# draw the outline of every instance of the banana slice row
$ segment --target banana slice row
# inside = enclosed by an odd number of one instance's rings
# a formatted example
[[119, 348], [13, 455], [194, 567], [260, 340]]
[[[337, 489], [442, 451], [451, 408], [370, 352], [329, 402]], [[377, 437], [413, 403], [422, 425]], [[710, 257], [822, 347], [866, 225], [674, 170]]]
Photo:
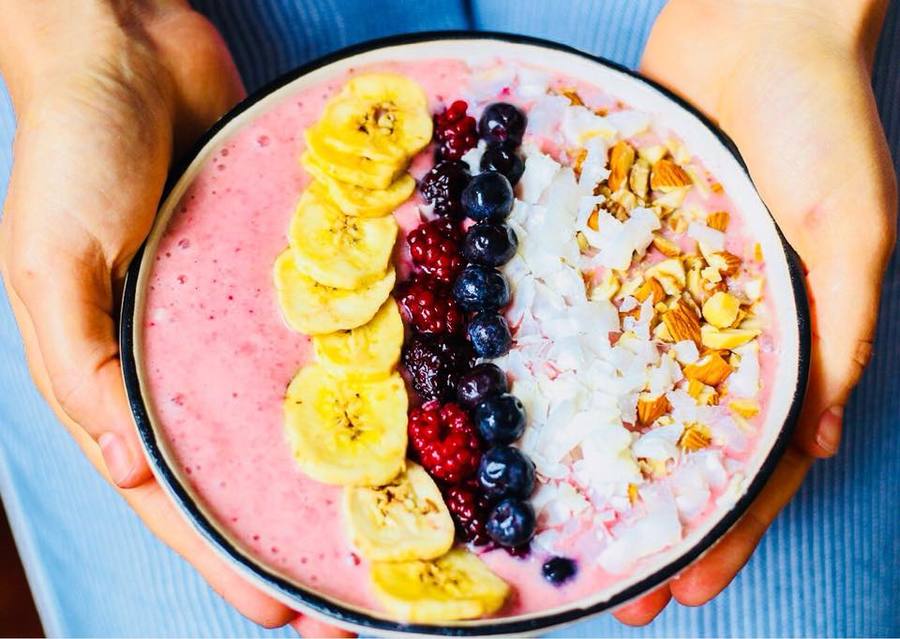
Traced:
[[288, 230], [289, 248], [275, 259], [274, 277], [277, 300], [288, 326], [311, 337], [316, 361], [301, 368], [289, 385], [284, 402], [285, 432], [299, 470], [319, 482], [345, 486], [342, 507], [347, 539], [370, 564], [372, 590], [388, 612], [410, 622], [439, 622], [493, 615], [505, 602], [510, 588], [474, 555], [454, 547], [455, 526], [437, 484], [421, 466], [407, 461], [407, 396], [404, 381], [396, 371], [405, 334], [397, 303], [390, 297], [396, 278], [391, 259], [399, 227], [391, 213], [414, 193], [415, 180], [406, 172], [410, 159], [431, 141], [432, 123], [424, 91], [414, 82], [397, 74], [379, 73], [354, 77], [326, 107], [321, 120], [305, 132], [307, 147], [300, 162], [313, 181], [302, 196]]

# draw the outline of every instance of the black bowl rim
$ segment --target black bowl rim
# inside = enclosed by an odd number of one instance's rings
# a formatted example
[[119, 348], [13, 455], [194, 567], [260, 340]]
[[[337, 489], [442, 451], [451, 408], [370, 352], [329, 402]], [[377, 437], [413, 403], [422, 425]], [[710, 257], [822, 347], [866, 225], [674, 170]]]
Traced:
[[[446, 626], [403, 623], [379, 618], [340, 604], [298, 586], [268, 570], [245, 555], [210, 522], [182, 484], [165, 459], [151, 423], [139, 382], [135, 353], [134, 324], [138, 277], [146, 244], [137, 252], [128, 270], [123, 295], [119, 334], [123, 376], [128, 399], [139, 433], [156, 474], [198, 531], [206, 540], [287, 600], [299, 601], [313, 611], [338, 622], [385, 632], [452, 636], [517, 635], [565, 625], [609, 610], [655, 588], [682, 570], [704, 553], [735, 524], [762, 490], [784, 452], [797, 422], [807, 387], [811, 351], [810, 318], [803, 270], [798, 256], [772, 218], [786, 257], [798, 318], [799, 343], [797, 384], [784, 424], [769, 453], [744, 494], [709, 532], [684, 553], [652, 574], [606, 600], [587, 607], [576, 607], [545, 615], [537, 614], [526, 619]], [[164, 202], [177, 181], [210, 140], [234, 118], [274, 91], [319, 68], [348, 57], [385, 47], [445, 40], [481, 40], [540, 46], [579, 56], [628, 75], [660, 92], [699, 119], [733, 155], [750, 179], [749, 172], [733, 141], [696, 108], [666, 88], [622, 65], [562, 44], [540, 38], [502, 32], [453, 30], [449, 31], [429, 31], [398, 35], [361, 42], [318, 58], [283, 74], [255, 91], [216, 122], [194, 145], [172, 170], [160, 201]]]

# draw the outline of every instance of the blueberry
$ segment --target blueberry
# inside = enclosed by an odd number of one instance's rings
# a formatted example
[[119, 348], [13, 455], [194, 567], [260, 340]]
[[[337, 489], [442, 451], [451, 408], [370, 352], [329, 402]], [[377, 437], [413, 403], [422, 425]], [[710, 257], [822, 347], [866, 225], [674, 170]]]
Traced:
[[487, 398], [476, 406], [473, 415], [473, 419], [482, 437], [490, 444], [507, 444], [511, 443], [520, 437], [524, 431], [526, 423], [526, 418], [523, 404], [519, 399], [508, 393]]
[[466, 214], [475, 221], [491, 221], [502, 222], [509, 214], [513, 208], [514, 196], [512, 187], [508, 179], [500, 173], [493, 171], [488, 171], [474, 176], [462, 192], [461, 201]]
[[508, 262], [514, 255], [518, 246], [518, 240], [514, 231], [508, 225], [489, 222], [484, 222], [473, 225], [468, 230], [462, 248], [462, 255], [468, 261], [488, 266], [499, 266]]
[[474, 367], [460, 377], [457, 389], [457, 401], [462, 405], [468, 408], [473, 408], [479, 403], [490, 396], [497, 395], [507, 392], [508, 386], [506, 374], [497, 365], [490, 363], [482, 363]]
[[512, 547], [524, 545], [534, 536], [536, 521], [535, 511], [529, 502], [511, 498], [507, 498], [499, 502], [490, 513], [486, 525], [487, 534], [498, 544], [505, 547]]
[[490, 359], [502, 356], [509, 351], [512, 341], [509, 325], [503, 316], [494, 312], [485, 311], [477, 314], [469, 323], [466, 330], [468, 337], [473, 349], [478, 357]]
[[457, 278], [453, 287], [453, 295], [463, 310], [468, 311], [494, 310], [506, 306], [510, 300], [510, 290], [507, 282], [503, 275], [496, 269], [478, 265], [468, 265]]
[[573, 577], [577, 572], [577, 565], [575, 561], [565, 557], [557, 556], [546, 561], [542, 566], [542, 574], [545, 580], [554, 585], [560, 585]]
[[478, 131], [481, 137], [489, 142], [507, 142], [518, 146], [521, 142], [525, 131], [527, 119], [524, 113], [514, 105], [503, 102], [490, 104], [483, 112], [478, 125]]
[[516, 185], [520, 179], [524, 171], [524, 163], [509, 144], [494, 143], [489, 145], [484, 152], [480, 161], [480, 169], [483, 171], [496, 171], [506, 176], [512, 186]]
[[482, 456], [478, 473], [479, 482], [487, 495], [492, 498], [497, 499], [508, 497], [516, 497], [527, 498], [533, 490], [535, 479], [535, 465], [527, 456], [518, 449], [508, 446], [493, 447]]

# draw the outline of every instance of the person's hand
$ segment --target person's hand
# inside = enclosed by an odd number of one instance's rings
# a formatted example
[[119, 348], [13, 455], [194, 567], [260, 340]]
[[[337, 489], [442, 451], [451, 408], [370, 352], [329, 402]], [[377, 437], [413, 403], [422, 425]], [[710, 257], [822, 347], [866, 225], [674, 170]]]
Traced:
[[30, 2], [0, 0], [0, 69], [11, 91], [18, 118], [13, 170], [0, 231], [0, 264], [36, 385], [96, 467], [119, 488], [121, 494], [155, 534], [192, 563], [210, 584], [241, 612], [263, 626], [280, 626], [292, 621], [298, 631], [320, 636], [338, 632], [310, 618], [297, 618], [296, 613], [253, 588], [210, 551], [181, 518], [150, 473], [140, 447], [122, 385], [115, 325], [119, 291], [126, 268], [151, 227], [172, 156], [243, 96], [243, 88], [229, 54], [215, 29], [183, 0], [144, 0], [140, 2], [65, 0]]
[[876, 42], [887, 3], [882, 0], [670, 0], [655, 23], [642, 62], [642, 71], [699, 107], [734, 139], [766, 204], [804, 263], [813, 321], [812, 368], [807, 397], [793, 442], [765, 489], [736, 527], [706, 555], [660, 589], [617, 610], [618, 620], [635, 625], [649, 623], [673, 597], [685, 605], [702, 605], [717, 595], [746, 563], [769, 524], [798, 488], [813, 459], [835, 455], [840, 441], [843, 409], [870, 356], [882, 276], [895, 241], [897, 195], [893, 169], [870, 86], [870, 72]]

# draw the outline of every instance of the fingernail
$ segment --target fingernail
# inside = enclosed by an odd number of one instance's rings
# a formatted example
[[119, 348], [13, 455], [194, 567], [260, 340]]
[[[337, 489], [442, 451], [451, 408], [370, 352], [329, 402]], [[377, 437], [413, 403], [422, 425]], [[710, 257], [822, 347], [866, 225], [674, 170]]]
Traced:
[[108, 471], [113, 482], [117, 484], [124, 483], [129, 477], [133, 471], [134, 467], [134, 462], [130, 452], [123, 438], [116, 433], [112, 432], [108, 432], [101, 435], [98, 440], [99, 445]]
[[818, 426], [816, 434], [816, 441], [819, 446], [830, 455], [834, 455], [837, 451], [840, 443], [844, 408], [841, 406], [832, 406], [823, 413]]

